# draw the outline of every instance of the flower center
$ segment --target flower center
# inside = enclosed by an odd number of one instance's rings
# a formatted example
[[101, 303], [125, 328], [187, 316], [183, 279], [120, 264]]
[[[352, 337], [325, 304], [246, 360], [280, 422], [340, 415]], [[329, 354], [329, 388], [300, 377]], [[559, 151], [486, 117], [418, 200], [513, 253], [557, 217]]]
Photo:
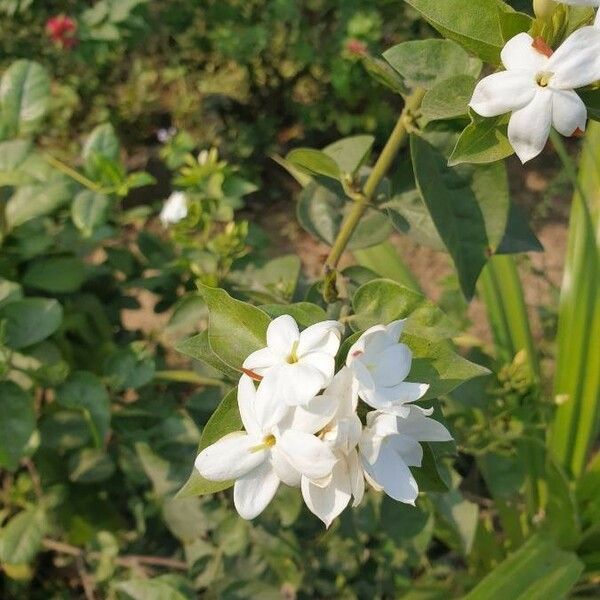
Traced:
[[268, 449], [272, 447], [276, 444], [276, 437], [272, 434], [268, 434], [263, 438], [262, 443], [259, 444], [250, 448], [249, 451], [252, 453], [257, 452]]
[[539, 72], [536, 76], [536, 82], [539, 86], [544, 88], [548, 86], [554, 74], [555, 73], [549, 72]]
[[299, 359], [297, 355], [297, 350], [299, 342], [295, 341], [293, 344], [291, 351], [289, 355], [286, 360], [287, 360], [287, 363], [292, 364], [297, 363]]

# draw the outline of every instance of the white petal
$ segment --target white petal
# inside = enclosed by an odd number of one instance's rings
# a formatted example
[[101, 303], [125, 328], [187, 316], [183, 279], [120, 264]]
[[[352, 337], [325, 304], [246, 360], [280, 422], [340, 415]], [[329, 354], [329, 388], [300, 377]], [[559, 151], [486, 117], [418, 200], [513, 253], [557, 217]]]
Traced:
[[364, 495], [365, 484], [362, 466], [359, 459], [357, 450], [352, 450], [346, 457], [350, 480], [352, 494], [354, 498], [353, 505], [355, 507], [361, 503]]
[[537, 86], [535, 80], [535, 75], [527, 71], [502, 71], [485, 77], [477, 84], [469, 105], [475, 112], [484, 117], [491, 117], [518, 110], [530, 103], [534, 97]]
[[579, 96], [573, 91], [556, 90], [553, 94], [552, 117], [552, 123], [554, 127], [558, 132], [567, 137], [571, 136], [578, 130], [585, 131], [587, 119], [587, 108]]
[[256, 391], [252, 379], [246, 375], [242, 375], [238, 385], [237, 398], [238, 406], [242, 422], [246, 431], [250, 434], [254, 434], [258, 435], [262, 430], [255, 413], [255, 403]]
[[270, 461], [276, 474], [282, 482], [291, 487], [299, 487], [301, 480], [301, 474], [292, 466], [283, 453], [278, 451], [277, 444], [272, 448]]
[[383, 325], [376, 325], [365, 331], [361, 336], [350, 348], [347, 356], [346, 365], [350, 366], [355, 359], [361, 356], [366, 352], [379, 352], [391, 345], [395, 344], [397, 340], [392, 339]]
[[357, 381], [359, 395], [364, 398], [362, 394], [362, 390], [375, 390], [376, 385], [372, 374], [360, 358], [350, 363], [350, 366]]
[[418, 486], [408, 467], [390, 446], [380, 452], [378, 460], [372, 465], [365, 465], [365, 469], [374, 481], [383, 488], [386, 493], [395, 500], [413, 505], [418, 495]]
[[307, 353], [312, 352], [322, 352], [334, 357], [336, 355], [339, 348], [343, 327], [338, 321], [330, 320], [314, 324], [301, 332], [297, 350], [298, 356], [302, 356]]
[[550, 81], [551, 88], [574, 89], [588, 85], [600, 79], [600, 29], [589, 26], [577, 30], [569, 36], [550, 58], [545, 69], [555, 74]]
[[260, 375], [264, 375], [270, 368], [284, 363], [283, 356], [276, 354], [269, 348], [263, 348], [252, 353], [244, 360], [243, 367]]
[[533, 100], [527, 106], [513, 113], [510, 119], [508, 129], [508, 137], [511, 144], [523, 164], [524, 163], [540, 154], [544, 148], [550, 132], [552, 117], [552, 92], [547, 88], [538, 88]]
[[423, 456], [423, 451], [421, 445], [413, 438], [407, 435], [400, 434], [387, 437], [384, 442], [389, 448], [398, 454], [406, 465], [420, 467]]
[[370, 369], [377, 386], [389, 387], [394, 386], [403, 381], [410, 371], [412, 360], [412, 353], [407, 345], [403, 344], [397, 344], [387, 348], [382, 352], [377, 355], [377, 361]]
[[526, 33], [520, 33], [507, 42], [501, 53], [501, 59], [506, 69], [511, 70], [518, 70], [516, 69], [528, 70], [535, 73], [543, 69], [544, 70], [549, 58], [537, 50], [533, 46], [534, 42], [533, 38]]
[[406, 319], [400, 319], [402, 320], [397, 320], [390, 323], [385, 327], [387, 334], [396, 342], [398, 342], [403, 330], [406, 323]]
[[408, 403], [416, 401], [423, 397], [430, 387], [429, 384], [412, 382], [402, 382], [385, 392], [386, 397], [392, 397], [394, 398], [393, 402], [400, 403]]
[[311, 434], [316, 433], [329, 424], [335, 415], [337, 406], [334, 398], [324, 395], [313, 397], [307, 404], [301, 406], [289, 407], [289, 411], [285, 418], [279, 424], [280, 430], [292, 429]]
[[318, 517], [324, 522], [327, 528], [331, 525], [332, 521], [344, 510], [350, 501], [351, 493], [351, 489], [349, 475], [345, 467], [345, 463], [340, 460], [334, 467], [331, 480], [328, 485], [324, 487], [319, 487], [303, 476], [301, 486], [303, 497], [308, 508]]
[[337, 418], [350, 417], [356, 410], [358, 399], [358, 382], [355, 377], [353, 372], [349, 367], [344, 367], [334, 376], [330, 385], [324, 390], [323, 395], [330, 399], [336, 404], [337, 408], [335, 412]]
[[297, 363], [292, 364], [282, 364], [268, 371], [261, 382], [261, 386], [264, 386], [264, 392], [284, 403], [293, 406], [305, 404], [315, 397], [326, 384], [325, 376], [314, 367]]
[[281, 315], [273, 320], [269, 325], [267, 329], [267, 346], [275, 353], [286, 357], [290, 354], [295, 343], [299, 341], [300, 335], [297, 323], [290, 315]]
[[434, 419], [430, 418], [417, 409], [420, 407], [411, 407], [410, 414], [404, 419], [398, 419], [397, 424], [397, 428], [398, 432], [410, 436], [416, 440], [428, 442], [441, 442], [450, 441], [453, 439], [450, 433], [444, 425]]
[[322, 387], [327, 386], [331, 383], [334, 375], [335, 367], [335, 360], [333, 356], [322, 352], [312, 352], [304, 355], [299, 359], [298, 365], [306, 366], [310, 366], [319, 371], [323, 376], [324, 384], [323, 382]]
[[336, 462], [336, 458], [326, 444], [315, 436], [302, 432], [291, 430], [286, 430], [277, 441], [277, 450], [283, 453], [291, 465], [303, 475], [314, 481], [327, 477], [331, 473]]
[[[260, 383], [256, 392], [254, 404], [254, 412], [256, 420], [262, 431], [268, 431], [271, 429], [284, 418], [289, 409], [287, 404], [277, 392], [274, 386], [270, 385], [271, 374], [269, 372]], [[276, 370], [282, 367], [275, 367]]]
[[237, 479], [234, 485], [234, 503], [237, 510], [241, 517], [248, 520], [255, 518], [263, 511], [273, 498], [278, 488], [280, 481], [269, 462], [265, 461], [255, 469], [241, 478]]
[[252, 449], [262, 442], [261, 438], [249, 435], [243, 432], [235, 432], [225, 436], [215, 443], [202, 450], [195, 461], [195, 467], [204, 478], [213, 481], [225, 481], [243, 476], [254, 469], [268, 457], [268, 453], [264, 450], [256, 451]]

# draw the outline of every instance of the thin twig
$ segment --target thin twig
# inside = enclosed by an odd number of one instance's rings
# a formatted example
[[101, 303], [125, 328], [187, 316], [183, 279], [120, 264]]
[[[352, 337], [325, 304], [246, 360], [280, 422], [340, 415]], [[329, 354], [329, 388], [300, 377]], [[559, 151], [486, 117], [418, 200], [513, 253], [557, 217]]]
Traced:
[[[115, 557], [114, 562], [119, 565], [128, 568], [145, 565], [150, 566], [159, 566], [184, 571], [188, 570], [187, 564], [182, 561], [165, 557], [141, 555], [127, 555], [123, 556]], [[85, 558], [95, 560], [101, 558], [101, 553], [96, 551], [87, 552], [79, 547], [48, 538], [44, 538], [42, 544], [45, 549], [58, 553], [64, 554], [78, 558]]]
[[28, 472], [32, 481], [33, 489], [36, 496], [39, 500], [43, 495], [41, 480], [39, 474], [35, 466], [29, 457], [22, 461]]
[[82, 585], [86, 599], [87, 600], [96, 600], [96, 596], [94, 590], [94, 585], [90, 574], [86, 571], [84, 561], [82, 556], [76, 556], [76, 563], [78, 572]]

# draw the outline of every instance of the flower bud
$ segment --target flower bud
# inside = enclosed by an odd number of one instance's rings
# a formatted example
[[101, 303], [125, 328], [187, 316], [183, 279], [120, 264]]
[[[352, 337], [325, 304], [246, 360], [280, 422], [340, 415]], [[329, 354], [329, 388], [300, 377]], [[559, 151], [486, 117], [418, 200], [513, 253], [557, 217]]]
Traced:
[[553, 0], [533, 0], [533, 6], [534, 12], [537, 18], [542, 19], [550, 19], [554, 12], [557, 7], [557, 3]]

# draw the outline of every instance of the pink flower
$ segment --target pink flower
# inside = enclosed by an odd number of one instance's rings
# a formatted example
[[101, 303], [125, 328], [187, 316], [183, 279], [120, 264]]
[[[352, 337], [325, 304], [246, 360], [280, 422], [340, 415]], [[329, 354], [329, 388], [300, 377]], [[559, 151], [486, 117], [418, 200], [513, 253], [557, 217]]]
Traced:
[[53, 42], [64, 49], [71, 49], [78, 43], [77, 32], [77, 24], [75, 20], [65, 15], [58, 15], [49, 19], [46, 24], [46, 32]]

